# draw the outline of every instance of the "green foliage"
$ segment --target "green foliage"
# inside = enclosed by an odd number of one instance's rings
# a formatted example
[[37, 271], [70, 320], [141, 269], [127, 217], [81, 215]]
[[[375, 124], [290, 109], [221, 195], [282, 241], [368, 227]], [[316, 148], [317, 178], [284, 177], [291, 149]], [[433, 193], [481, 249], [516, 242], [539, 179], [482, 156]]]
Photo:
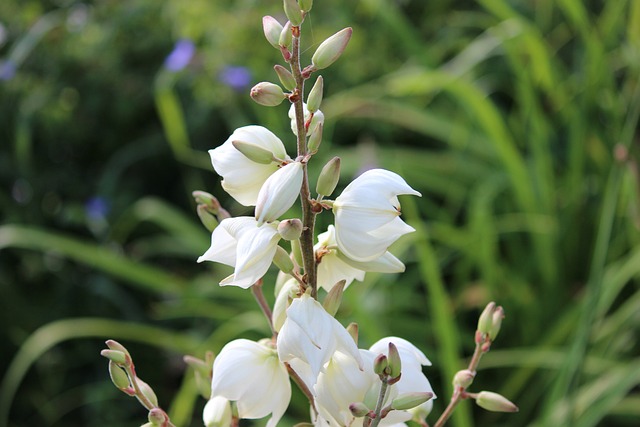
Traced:
[[[342, 58], [324, 73], [325, 138], [311, 176], [332, 156], [341, 156], [342, 186], [363, 168], [378, 165], [398, 172], [424, 196], [419, 200], [402, 198], [404, 217], [418, 230], [391, 249], [408, 265], [403, 276], [373, 275], [347, 289], [338, 318], [359, 321], [363, 347], [386, 335], [400, 335], [418, 344], [435, 364], [426, 371], [438, 394], [433, 415], [438, 415], [447, 403], [451, 378], [471, 353], [477, 317], [487, 301], [496, 300], [507, 312], [498, 340], [484, 359], [471, 389], [497, 391], [520, 406], [519, 414], [495, 415], [461, 404], [450, 425], [627, 426], [638, 425], [640, 270], [637, 128], [640, 111], [640, 3], [633, 1], [585, 2], [574, 0], [525, 2], [500, 0], [458, 1], [319, 0], [305, 23], [304, 63], [323, 39], [349, 25], [355, 32]], [[235, 127], [258, 122], [270, 128], [292, 149], [286, 105], [268, 109], [255, 106], [247, 96], [250, 84], [277, 78], [271, 67], [280, 55], [262, 37], [261, 16], [269, 14], [283, 21], [280, 2], [191, 0], [104, 2], [5, 0], [0, 3], [0, 21], [8, 37], [0, 42], [0, 71], [14, 63], [15, 76], [0, 81], [0, 229], [1, 352], [0, 425], [137, 425], [147, 414], [111, 386], [104, 361], [98, 355], [105, 338], [120, 339], [134, 352], [140, 375], [155, 388], [177, 426], [200, 425], [201, 399], [179, 356], [185, 352], [200, 357], [238, 336], [261, 337], [269, 333], [248, 293], [215, 285], [229, 270], [194, 262], [208, 245], [208, 234], [199, 224], [189, 193], [197, 189], [213, 192], [235, 216], [246, 211], [222, 193], [205, 151], [223, 142]], [[197, 53], [185, 70], [172, 73], [162, 65], [177, 39], [192, 39]], [[238, 91], [223, 80], [231, 65], [251, 70], [247, 88]], [[293, 397], [291, 423], [308, 413], [304, 399]]]

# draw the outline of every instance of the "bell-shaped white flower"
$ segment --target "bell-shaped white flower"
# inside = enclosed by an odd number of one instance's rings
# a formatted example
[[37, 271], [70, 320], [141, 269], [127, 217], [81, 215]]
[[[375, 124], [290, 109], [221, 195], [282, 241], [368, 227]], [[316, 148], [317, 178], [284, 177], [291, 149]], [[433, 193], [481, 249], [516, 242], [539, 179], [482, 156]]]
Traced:
[[284, 145], [278, 137], [266, 128], [260, 126], [252, 125], [236, 129], [230, 137], [220, 146], [209, 151], [213, 167], [218, 174], [223, 177], [222, 186], [236, 201], [245, 206], [252, 206], [256, 204], [259, 192], [263, 184], [272, 174], [278, 170], [278, 163], [274, 162], [266, 164], [252, 161], [233, 146], [233, 141], [239, 141], [255, 145], [272, 153], [276, 159], [289, 160]]
[[[314, 111], [314, 113], [308, 128], [307, 135], [311, 135], [318, 125], [324, 123], [324, 115], [321, 110]], [[293, 133], [297, 136], [297, 124], [295, 116], [295, 108], [293, 104], [292, 104], [289, 110], [288, 115], [291, 120], [291, 129]], [[305, 102], [303, 106], [305, 124], [309, 120], [310, 114], [307, 107]]]
[[251, 217], [236, 217], [224, 219], [214, 230], [211, 237], [211, 246], [203, 255], [198, 258], [198, 262], [207, 261], [218, 262], [234, 267], [234, 273], [219, 283], [223, 286], [228, 285], [238, 286], [246, 289], [262, 278], [272, 263], [280, 236], [277, 231], [277, 223], [265, 224], [259, 227], [255, 219]]
[[206, 404], [203, 411], [203, 419], [205, 427], [230, 427], [232, 420], [232, 413], [229, 400], [221, 396], [217, 396], [210, 399]]
[[[337, 351], [319, 375], [317, 382], [313, 388], [316, 406], [324, 426], [339, 427], [346, 426], [361, 427], [363, 418], [354, 418], [349, 409], [350, 403], [363, 402], [373, 409], [377, 401], [381, 386], [381, 382], [378, 376], [373, 372], [373, 365], [376, 354], [367, 350], [359, 350], [364, 363], [364, 369], [360, 370], [352, 357], [341, 352]], [[409, 420], [411, 416], [407, 411], [391, 411], [378, 425], [389, 427], [393, 426], [398, 427], [404, 425], [403, 421]], [[384, 403], [389, 403], [397, 394], [391, 385]]]
[[362, 367], [362, 360], [355, 343], [345, 328], [333, 317], [326, 312], [321, 304], [307, 294], [303, 294], [300, 298], [294, 299], [286, 312], [287, 317], [278, 335], [277, 342], [278, 355], [283, 362], [298, 358], [308, 364], [315, 378], [333, 355], [338, 350], [352, 356], [357, 362], [359, 367]]
[[213, 365], [212, 390], [212, 398], [220, 396], [236, 403], [239, 417], [249, 419], [262, 418], [270, 414], [272, 415], [267, 424], [268, 427], [275, 427], [288, 407], [291, 395], [291, 388], [286, 367], [279, 359], [275, 350], [266, 345], [245, 339], [238, 339], [229, 343], [224, 347], [216, 358]]
[[420, 196], [420, 193], [410, 187], [398, 174], [382, 169], [373, 169], [365, 172], [349, 184], [342, 193], [333, 203], [333, 211], [335, 216], [336, 242], [341, 252], [349, 258], [355, 261], [362, 262], [372, 261], [384, 255], [390, 245], [403, 235], [415, 230], [400, 219], [400, 206], [397, 195], [408, 194]]
[[403, 272], [405, 268], [404, 264], [389, 252], [385, 252], [381, 257], [367, 262], [358, 262], [350, 259], [342, 254], [339, 250], [335, 237], [335, 226], [329, 225], [327, 231], [318, 235], [318, 242], [314, 247], [317, 256], [321, 255], [317, 270], [319, 287], [320, 286], [329, 292], [339, 280], [346, 280], [345, 289], [354, 280], [363, 281], [366, 272], [394, 273]]
[[297, 198], [301, 188], [303, 179], [303, 166], [301, 162], [291, 162], [273, 173], [263, 184], [258, 195], [256, 206], [255, 217], [259, 226], [266, 222], [270, 222], [275, 220], [287, 211], [293, 204]]

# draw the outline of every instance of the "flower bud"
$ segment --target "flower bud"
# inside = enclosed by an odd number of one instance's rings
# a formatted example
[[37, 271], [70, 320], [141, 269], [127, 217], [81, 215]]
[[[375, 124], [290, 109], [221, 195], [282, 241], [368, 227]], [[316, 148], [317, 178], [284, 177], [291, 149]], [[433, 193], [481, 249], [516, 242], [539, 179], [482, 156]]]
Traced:
[[130, 388], [131, 384], [128, 377], [127, 373], [114, 362], [110, 359], [108, 368], [110, 377], [113, 383], [119, 390], [127, 392]]
[[284, 87], [288, 90], [293, 91], [297, 85], [294, 77], [291, 72], [281, 65], [278, 64], [273, 67], [278, 76], [280, 81]]
[[268, 42], [274, 47], [278, 49], [279, 45], [280, 35], [284, 27], [274, 18], [270, 16], [264, 16], [262, 21], [264, 34]]
[[328, 67], [339, 58], [345, 49], [352, 35], [352, 27], [348, 27], [333, 35], [321, 43], [315, 52], [312, 58], [312, 64], [317, 69], [323, 69]]
[[374, 373], [380, 376], [382, 375], [386, 375], [385, 371], [388, 370], [388, 361], [387, 356], [383, 354], [379, 354], [374, 360], [373, 369]]
[[297, 240], [300, 238], [303, 228], [302, 221], [296, 218], [281, 221], [278, 225], [278, 232], [283, 239], [288, 241]]
[[349, 334], [357, 345], [358, 343], [358, 337], [359, 331], [358, 333], [359, 328], [358, 324], [354, 322], [353, 322], [348, 325], [346, 329]]
[[341, 304], [344, 288], [346, 284], [346, 280], [341, 280], [334, 285], [329, 292], [325, 298], [323, 302], [323, 306], [326, 311], [333, 316], [336, 314]]
[[232, 141], [232, 145], [246, 157], [250, 160], [260, 164], [268, 164], [272, 163], [275, 159], [274, 154], [269, 150], [259, 146], [259, 145], [244, 141], [238, 140]]
[[284, 273], [288, 273], [292, 272], [294, 268], [294, 264], [289, 255], [281, 246], [277, 246], [275, 255], [274, 256], [273, 261], [278, 268]]
[[217, 218], [211, 214], [205, 205], [197, 205], [196, 210], [198, 216], [202, 223], [209, 232], [213, 232], [213, 230], [217, 227], [218, 223]]
[[518, 412], [518, 407], [507, 399], [501, 395], [493, 392], [482, 391], [476, 396], [476, 401], [477, 405], [489, 411], [498, 412]]
[[491, 341], [494, 341], [498, 334], [501, 328], [502, 320], [504, 317], [504, 311], [502, 307], [498, 306], [493, 313], [492, 318], [492, 322], [491, 327], [489, 333], [489, 337]]
[[165, 413], [159, 408], [154, 408], [149, 411], [148, 418], [148, 420], [151, 425], [161, 427], [159, 426], [164, 426], [167, 420], [167, 417]]
[[357, 418], [364, 417], [370, 413], [371, 411], [367, 406], [367, 405], [362, 402], [357, 402], [349, 405], [349, 409], [352, 415]]
[[296, 0], [284, 0], [284, 11], [287, 17], [293, 26], [300, 26], [303, 21], [303, 16], [302, 11]]
[[311, 133], [307, 145], [308, 152], [311, 154], [315, 154], [318, 150], [322, 140], [323, 128], [323, 123], [319, 123]]
[[318, 76], [318, 77], [307, 98], [307, 103], [306, 103], [308, 111], [313, 113], [318, 110], [322, 101], [323, 95], [323, 80], [322, 76]]
[[301, 162], [293, 162], [286, 165], [271, 175], [265, 182], [259, 192], [256, 204], [255, 217], [259, 226], [266, 222], [270, 222], [276, 219], [287, 211], [293, 204], [297, 198], [302, 184], [303, 174], [303, 167]]
[[114, 340], [108, 340], [104, 343], [108, 346], [109, 349], [114, 350], [120, 351], [130, 356], [129, 352], [128, 351], [123, 345], [118, 342]]
[[495, 302], [490, 302], [485, 308], [481, 314], [479, 318], [477, 330], [484, 334], [489, 334], [493, 321], [493, 313], [496, 307]]
[[280, 47], [288, 48], [291, 45], [292, 41], [292, 34], [291, 25], [292, 25], [290, 21], [288, 21], [282, 29], [279, 36], [279, 43]]
[[250, 92], [251, 98], [258, 104], [266, 106], [276, 106], [282, 103], [285, 98], [284, 92], [280, 86], [269, 82], [260, 82], [253, 87]]
[[225, 398], [221, 396], [217, 396], [210, 399], [205, 406], [203, 413], [203, 420], [206, 427], [230, 427], [232, 424], [232, 409], [229, 401]]
[[472, 383], [475, 376], [475, 373], [467, 369], [458, 371], [454, 376], [453, 381], [454, 387], [461, 387], [465, 389], [469, 387]]
[[299, 0], [299, 5], [302, 11], [307, 12], [309, 12], [312, 8], [313, 4], [313, 0]]
[[336, 187], [340, 176], [340, 157], [334, 157], [324, 166], [318, 178], [316, 189], [317, 193], [323, 196], [328, 196], [332, 194]]
[[151, 387], [145, 382], [139, 378], [136, 377], [135, 380], [137, 383], [142, 393], [153, 405], [157, 407], [158, 406], [158, 402], [157, 397], [155, 393]]
[[400, 395], [391, 402], [391, 408], [395, 410], [406, 410], [414, 408], [424, 403], [433, 398], [434, 394], [430, 392], [413, 392], [409, 393], [405, 393]]
[[121, 351], [117, 350], [110, 350], [104, 349], [106, 350], [102, 350], [100, 354], [104, 357], [115, 363], [119, 365], [126, 365], [128, 362], [127, 355]]
[[390, 372], [389, 373], [390, 377], [393, 379], [399, 378], [401, 374], [401, 360], [400, 355], [396, 346], [391, 342], [389, 342], [388, 347], [388, 360]]

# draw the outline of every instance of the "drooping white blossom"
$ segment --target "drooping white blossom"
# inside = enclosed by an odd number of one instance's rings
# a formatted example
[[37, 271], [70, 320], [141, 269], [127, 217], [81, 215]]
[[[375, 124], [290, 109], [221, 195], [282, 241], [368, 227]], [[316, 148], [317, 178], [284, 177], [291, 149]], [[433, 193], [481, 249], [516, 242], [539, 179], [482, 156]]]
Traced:
[[234, 147], [233, 142], [240, 141], [258, 146], [273, 153], [274, 157], [283, 160], [290, 160], [286, 153], [285, 147], [279, 138], [269, 130], [261, 126], [251, 125], [236, 129], [230, 137], [220, 146], [209, 151], [213, 167], [218, 174], [223, 177], [222, 186], [236, 201], [245, 206], [252, 206], [256, 204], [261, 187], [270, 176], [278, 170], [278, 163], [274, 162], [267, 164], [259, 163], [251, 160]]
[[343, 254], [354, 261], [365, 262], [374, 260], [384, 255], [390, 245], [403, 235], [415, 230], [400, 219], [400, 206], [397, 195], [407, 194], [420, 196], [420, 193], [410, 187], [403, 178], [393, 172], [381, 169], [373, 169], [365, 172], [349, 184], [342, 193], [333, 203], [333, 210], [335, 217], [335, 229], [337, 245]]
[[221, 396], [214, 396], [206, 404], [203, 411], [203, 422], [206, 427], [231, 427], [232, 413], [229, 400]]
[[267, 426], [274, 427], [284, 414], [291, 398], [291, 388], [286, 367], [279, 359], [275, 350], [264, 344], [244, 339], [237, 339], [225, 345], [216, 358], [213, 365], [212, 390], [212, 398], [220, 396], [236, 403], [239, 417], [249, 419], [263, 418], [271, 413]]
[[339, 350], [353, 357], [357, 362], [358, 366], [362, 367], [362, 360], [355, 343], [344, 327], [333, 317], [326, 312], [320, 303], [307, 294], [303, 294], [300, 298], [294, 299], [286, 312], [287, 317], [278, 335], [277, 342], [278, 355], [283, 362], [298, 358], [310, 366], [314, 377], [316, 377], [335, 352]]
[[297, 198], [301, 188], [303, 177], [303, 166], [301, 162], [291, 162], [273, 173], [265, 182], [262, 186], [258, 195], [256, 204], [255, 217], [259, 225], [265, 222], [270, 222], [275, 220], [287, 211], [293, 204]]
[[234, 267], [234, 273], [220, 282], [222, 286], [229, 285], [247, 288], [263, 277], [271, 264], [276, 251], [280, 236], [277, 231], [277, 223], [271, 223], [258, 226], [256, 220], [252, 217], [236, 217], [224, 219], [214, 230], [211, 237], [211, 246], [203, 255], [198, 258], [198, 262], [207, 261], [217, 262]]
[[317, 269], [318, 285], [328, 291], [340, 280], [346, 280], [345, 289], [354, 280], [363, 281], [366, 272], [395, 273], [403, 272], [405, 268], [404, 264], [389, 252], [385, 252], [381, 257], [367, 262], [358, 262], [350, 259], [342, 254], [339, 249], [335, 237], [335, 226], [329, 225], [327, 231], [318, 235], [318, 242], [314, 247], [317, 256], [322, 255]]

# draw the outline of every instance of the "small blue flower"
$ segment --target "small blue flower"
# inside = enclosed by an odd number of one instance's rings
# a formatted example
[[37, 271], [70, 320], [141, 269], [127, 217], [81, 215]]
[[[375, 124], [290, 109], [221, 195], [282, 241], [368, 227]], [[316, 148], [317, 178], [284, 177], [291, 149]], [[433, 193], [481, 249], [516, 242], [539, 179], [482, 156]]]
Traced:
[[104, 219], [109, 212], [110, 208], [108, 200], [99, 196], [95, 196], [86, 201], [85, 206], [85, 213], [88, 219], [93, 221], [98, 220]]
[[15, 76], [17, 69], [15, 62], [10, 59], [4, 61], [0, 61], [0, 81], [6, 81], [10, 80]]
[[188, 65], [195, 53], [195, 44], [190, 40], [186, 39], [182, 39], [177, 41], [171, 53], [166, 58], [164, 62], [164, 67], [170, 71], [177, 72], [182, 70]]
[[251, 83], [251, 79], [252, 77], [250, 71], [246, 67], [238, 66], [227, 66], [223, 68], [219, 75], [219, 80], [224, 84], [230, 87], [235, 90], [240, 91], [246, 89]]

